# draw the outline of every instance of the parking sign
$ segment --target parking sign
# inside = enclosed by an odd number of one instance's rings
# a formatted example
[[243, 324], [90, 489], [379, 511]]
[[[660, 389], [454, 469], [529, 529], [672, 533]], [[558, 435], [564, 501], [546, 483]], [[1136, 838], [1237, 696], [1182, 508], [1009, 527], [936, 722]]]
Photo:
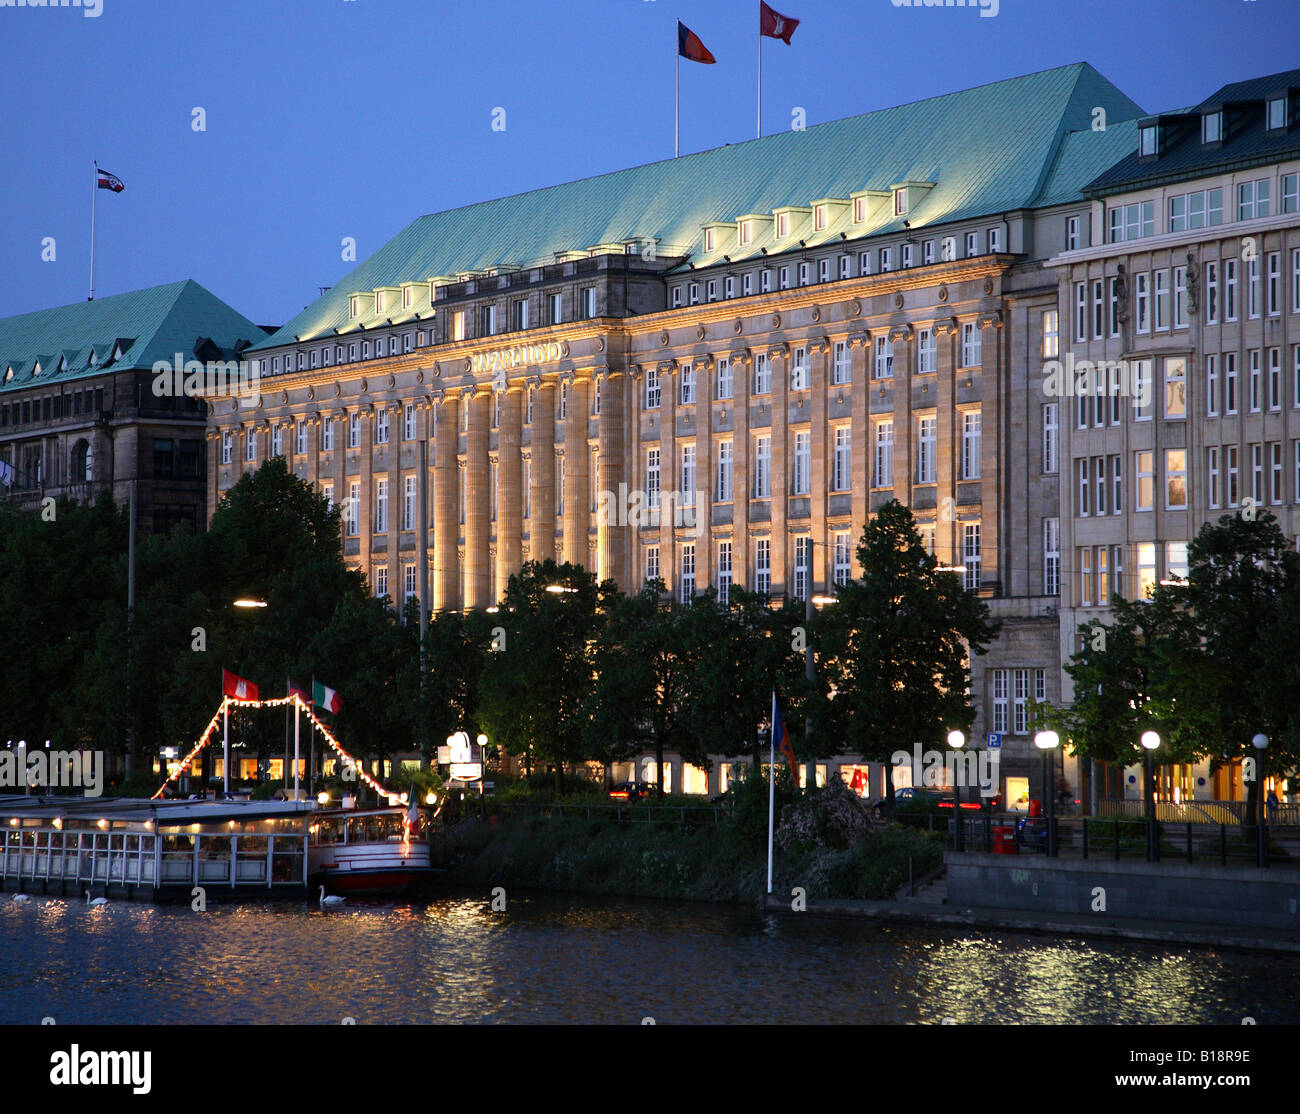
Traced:
[[990, 749], [1000, 749], [1002, 744], [1002, 733], [988, 733], [987, 738], [987, 747]]

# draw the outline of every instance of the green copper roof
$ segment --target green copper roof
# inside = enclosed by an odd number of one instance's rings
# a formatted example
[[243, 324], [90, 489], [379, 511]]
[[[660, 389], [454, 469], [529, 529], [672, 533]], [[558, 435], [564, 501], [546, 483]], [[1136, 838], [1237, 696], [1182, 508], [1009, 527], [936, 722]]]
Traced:
[[[1089, 130], [1094, 108], [1104, 108], [1111, 125], [1142, 115], [1142, 110], [1087, 63], [1075, 64], [845, 119], [420, 217], [258, 347], [265, 348], [387, 323], [388, 314], [349, 318], [349, 294], [499, 265], [532, 266], [554, 262], [555, 253], [632, 240], [656, 239], [660, 256], [687, 255], [700, 262], [703, 225], [829, 197], [846, 199], [861, 189], [884, 190], [904, 181], [936, 183], [906, 217], [915, 228], [1003, 212], [1032, 205], [1049, 179], [1054, 199], [1079, 198], [1078, 189], [1105, 166], [1073, 153], [1066, 167], [1055, 168], [1066, 133]], [[854, 226], [853, 237], [902, 229], [902, 219], [887, 211], [873, 224]], [[838, 238], [851, 218], [843, 214], [808, 244]], [[769, 229], [743, 251], [780, 250], [798, 243], [773, 243]]]
[[200, 339], [209, 339], [229, 357], [239, 341], [251, 342], [266, 337], [264, 331], [191, 279], [178, 282], [0, 319], [0, 391], [83, 378], [110, 370], [151, 368], [156, 361], [173, 362], [178, 351], [183, 360], [199, 358], [194, 350]]

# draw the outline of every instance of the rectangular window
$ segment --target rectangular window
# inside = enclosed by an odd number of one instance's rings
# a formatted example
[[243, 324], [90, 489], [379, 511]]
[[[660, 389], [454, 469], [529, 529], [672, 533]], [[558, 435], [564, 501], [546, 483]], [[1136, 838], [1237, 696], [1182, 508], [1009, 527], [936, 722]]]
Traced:
[[1221, 499], [1220, 478], [1220, 451], [1218, 447], [1209, 447], [1207, 451], [1207, 500], [1209, 509], [1219, 509]]
[[659, 409], [661, 398], [661, 391], [659, 371], [654, 366], [646, 370], [645, 391], [645, 410]]
[[1042, 334], [1041, 355], [1046, 359], [1059, 357], [1059, 312], [1054, 309], [1042, 312]]
[[1174, 329], [1187, 327], [1188, 323], [1186, 315], [1186, 267], [1176, 267], [1173, 271], [1173, 325]]
[[706, 282], [706, 302], [712, 302], [717, 300], [717, 284], [716, 280], [711, 279]]
[[729, 357], [719, 357], [716, 366], [716, 399], [721, 400], [729, 400], [733, 397], [734, 387], [733, 372]]
[[416, 407], [412, 404], [406, 404], [404, 408], [403, 417], [403, 440], [411, 441], [416, 439], [416, 418], [417, 412]]
[[1109, 578], [1107, 564], [1107, 558], [1108, 550], [1106, 546], [1097, 546], [1096, 551], [1096, 601], [1098, 606], [1109, 606]]
[[753, 497], [758, 498], [771, 498], [771, 435], [757, 435], [754, 440], [754, 476]]
[[933, 373], [936, 369], [936, 342], [933, 330], [929, 329], [919, 329], [917, 335], [917, 374]]
[[778, 281], [779, 289], [789, 289], [790, 285], [790, 266], [781, 266], [778, 270]]
[[1135, 490], [1136, 494], [1135, 511], [1151, 511], [1153, 507], [1153, 453], [1149, 451], [1136, 451], [1135, 456]]
[[587, 319], [594, 319], [597, 315], [597, 291], [595, 287], [586, 287], [583, 291], [583, 301], [584, 317]]
[[377, 480], [376, 484], [375, 501], [375, 533], [383, 533], [387, 531], [388, 487], [388, 480]]
[[1260, 349], [1250, 349], [1248, 353], [1248, 399], [1249, 411], [1253, 413], [1261, 411], [1261, 376]]
[[1043, 458], [1042, 469], [1045, 474], [1055, 474], [1058, 469], [1059, 428], [1058, 421], [1058, 403], [1049, 403], [1042, 406], [1042, 418], [1043, 440], [1042, 444]]
[[1269, 503], [1274, 504], [1280, 504], [1283, 500], [1283, 477], [1282, 442], [1273, 442], [1268, 445], [1270, 475], [1269, 486]]
[[791, 495], [808, 495], [810, 491], [810, 455], [811, 435], [809, 431], [795, 432], [794, 439], [794, 457], [793, 480]]
[[388, 594], [388, 569], [386, 565], [379, 565], [375, 571], [375, 594], [377, 598], [384, 599]]
[[904, 269], [909, 268], [913, 266], [913, 243], [905, 242], [901, 247], [901, 264]]
[[695, 484], [696, 478], [696, 447], [694, 443], [681, 446], [680, 487], [681, 501], [682, 505], [689, 506], [694, 505]]
[[771, 592], [771, 541], [767, 538], [760, 538], [755, 540], [754, 583], [754, 591], [765, 595]]
[[1207, 416], [1213, 417], [1218, 415], [1218, 401], [1219, 379], [1217, 355], [1207, 355], [1206, 360], [1206, 390]]
[[832, 534], [833, 566], [833, 583], [838, 586], [842, 586], [848, 583], [851, 573], [851, 535], [849, 531], [837, 531]]
[[874, 340], [874, 378], [893, 378], [893, 344], [887, 335], [877, 335]]
[[716, 501], [725, 503], [732, 501], [732, 463], [733, 443], [731, 439], [726, 439], [718, 442], [716, 469]]
[[283, 427], [277, 424], [272, 427], [271, 436], [270, 456], [274, 457], [283, 456]]
[[765, 293], [771, 290], [771, 269], [765, 269], [760, 272], [760, 292]]
[[679, 404], [684, 405], [692, 405], [695, 401], [695, 371], [693, 363], [683, 364], [680, 370], [680, 383]]
[[1272, 348], [1268, 350], [1267, 386], [1267, 403], [1269, 411], [1278, 411], [1281, 407], [1281, 392], [1280, 375], [1281, 369], [1279, 348]]
[[650, 509], [657, 508], [660, 503], [660, 462], [661, 450], [657, 448], [647, 449], [646, 464], [646, 475], [645, 480], [647, 504]]
[[1074, 298], [1075, 312], [1075, 321], [1074, 338], [1077, 343], [1087, 339], [1087, 292], [1085, 283], [1075, 283], [1075, 294]]
[[1081, 517], [1087, 517], [1090, 513], [1091, 508], [1090, 497], [1090, 467], [1088, 458], [1076, 459], [1076, 491], [1077, 495], [1076, 516]]
[[386, 408], [382, 408], [377, 411], [376, 418], [376, 444], [384, 444], [388, 443], [389, 437], [389, 415]]
[[1072, 216], [1067, 218], [1066, 238], [1066, 250], [1071, 251], [1078, 250], [1081, 246], [1081, 218], [1077, 216]]
[[1092, 547], [1077, 547], [1076, 554], [1076, 598], [1079, 606], [1092, 606]]
[[559, 383], [558, 400], [558, 421], [564, 421], [567, 417], [567, 406], [568, 384], [567, 380]]
[[879, 254], [880, 265], [879, 269], [882, 274], [892, 270], [892, 248], [881, 248]]
[[859, 255], [859, 274], [862, 276], [867, 276], [871, 274], [871, 252], [861, 252]]
[[722, 540], [718, 542], [717, 557], [717, 580], [718, 600], [724, 607], [729, 604], [730, 589], [732, 581], [732, 540]]
[[307, 424], [305, 420], [298, 420], [295, 424], [295, 454], [302, 455], [307, 452]]
[[1156, 561], [1155, 556], [1156, 548], [1153, 543], [1142, 543], [1137, 546], [1138, 576], [1138, 599], [1147, 599], [1154, 590], [1156, 583]]
[[513, 301], [511, 309], [513, 329], [517, 331], [529, 329], [529, 302], [525, 299]]
[[1205, 306], [1205, 324], [1217, 324], [1219, 311], [1218, 290], [1218, 263], [1214, 261], [1207, 261], [1204, 268]]
[[742, 296], [750, 296], [753, 292], [753, 276], [752, 272], [747, 272], [742, 276], [741, 289]]
[[837, 426], [834, 431], [834, 448], [831, 491], [839, 492], [851, 490], [851, 459], [852, 455], [851, 430], [849, 426]]
[[872, 486], [878, 488], [889, 488], [893, 486], [892, 472], [893, 458], [893, 420], [885, 420], [874, 422], [874, 461]]
[[346, 508], [346, 531], [348, 536], [359, 536], [360, 506], [360, 482], [351, 482], [349, 486], [349, 494]]
[[1146, 272], [1139, 272], [1134, 277], [1135, 327], [1137, 333], [1149, 333], [1151, 328], [1150, 317], [1149, 277]]
[[1154, 272], [1154, 331], [1166, 331], [1170, 328], [1169, 307], [1169, 273], [1167, 269], [1159, 269]]
[[1013, 714], [1012, 733], [1019, 735], [1028, 734], [1028, 700], [1031, 671], [1027, 669], [1015, 669], [1013, 673]]
[[1236, 353], [1229, 352], [1223, 354], [1224, 378], [1224, 412], [1227, 416], [1236, 414], [1238, 409], [1237, 396], [1237, 376]]
[[245, 462], [256, 462], [257, 454], [257, 431], [249, 429], [245, 435]]
[[1268, 217], [1270, 213], [1270, 179], [1265, 178], [1238, 184], [1238, 220], [1245, 220]]
[[403, 506], [401, 530], [412, 530], [416, 528], [417, 506], [417, 476], [408, 476], [403, 478]]
[[1112, 490], [1111, 497], [1111, 514], [1116, 515], [1121, 514], [1123, 509], [1122, 477], [1123, 473], [1122, 457], [1117, 454], [1110, 457], [1111, 463]]
[[1224, 446], [1225, 462], [1225, 494], [1228, 507], [1234, 507], [1238, 505], [1240, 500], [1239, 472], [1239, 448], [1235, 445]]
[[811, 539], [805, 536], [795, 537], [793, 579], [792, 590], [794, 598], [804, 600], [808, 598], [811, 578], [811, 558], [812, 548]]
[[991, 719], [992, 730], [997, 733], [1007, 733], [1009, 726], [1009, 670], [1003, 669], [992, 670], [991, 701], [992, 712]]
[[1103, 283], [1101, 278], [1092, 281], [1091, 305], [1092, 309], [1092, 334], [1095, 339], [1102, 339], [1104, 334]]
[[982, 361], [982, 344], [980, 331], [976, 322], [967, 322], [962, 324], [961, 357], [961, 367], [978, 367]]
[[754, 383], [753, 394], [758, 395], [771, 394], [771, 377], [769, 357], [765, 354], [754, 354]]
[[1166, 509], [1187, 509], [1187, 484], [1186, 451], [1180, 450], [1165, 450]]
[[695, 543], [684, 543], [681, 548], [680, 583], [679, 601], [684, 604], [690, 603], [695, 593]]
[[1300, 247], [1291, 252], [1291, 271], [1290, 282], [1292, 294], [1290, 309], [1290, 313], [1300, 313]]
[[735, 280], [734, 276], [727, 276], [724, 281], [724, 299], [731, 299], [735, 297]]
[[[564, 514], [565, 508], [566, 478], [565, 456], [561, 453], [556, 456], [556, 513], [561, 516]], [[462, 481], [464, 477], [464, 469], [461, 473]]]
[[1154, 411], [1154, 400], [1153, 365], [1151, 360], [1134, 361], [1134, 421], [1151, 421]]
[[348, 415], [348, 449], [355, 449], [360, 447], [361, 433], [361, 415], [355, 412]]
[[1300, 211], [1300, 173], [1292, 173], [1282, 176], [1282, 213], [1290, 213]]
[[791, 364], [790, 385], [790, 390], [807, 390], [810, 385], [810, 372], [807, 348], [803, 346], [794, 347]]
[[327, 417], [322, 419], [321, 434], [321, 451], [332, 451], [334, 447], [334, 421]]
[[1056, 596], [1060, 594], [1060, 518], [1044, 518], [1043, 523], [1043, 572], [1044, 594], [1048, 596]]
[[831, 382], [832, 385], [840, 385], [849, 384], [851, 375], [850, 364], [851, 355], [848, 343], [843, 341], [834, 342]]
[[922, 246], [922, 256], [923, 264], [928, 265], [933, 264], [935, 260], [935, 240], [925, 240]]
[[1260, 317], [1260, 300], [1259, 296], [1260, 276], [1260, 266], [1258, 257], [1254, 257], [1248, 260], [1247, 271], [1247, 317], [1253, 319]]
[[810, 281], [810, 264], [805, 261], [798, 264], [798, 285], [802, 287], [808, 285]]
[[1154, 201], [1149, 201], [1117, 206], [1109, 211], [1109, 242], [1115, 243], [1147, 237], [1154, 234]]
[[1224, 259], [1223, 263], [1224, 279], [1224, 322], [1232, 322], [1237, 320], [1237, 259]]
[[1186, 417], [1186, 362], [1183, 357], [1165, 359], [1165, 383], [1164, 414], [1166, 418], [1180, 419]]
[[659, 556], [659, 546], [648, 546], [645, 550], [645, 578], [647, 582], [659, 579], [660, 575]]
[[978, 479], [981, 475], [981, 410], [962, 412], [961, 418], [962, 426], [961, 458], [960, 465], [960, 478], [966, 480]]
[[1095, 512], [1099, 516], [1107, 514], [1106, 483], [1106, 457], [1096, 457], [1093, 461], [1093, 483]]
[[979, 236], [978, 232], [969, 232], [965, 234], [965, 254], [968, 259], [979, 255]]
[[1263, 445], [1259, 443], [1250, 445], [1251, 459], [1251, 497], [1257, 506], [1262, 504], [1264, 499], [1263, 484]]
[[1280, 289], [1281, 275], [1281, 254], [1277, 251], [1268, 253], [1266, 260], [1265, 311], [1268, 316], [1275, 316], [1281, 314], [1281, 293]]
[[967, 523], [962, 525], [962, 563], [965, 569], [963, 577], [963, 586], [968, 590], [978, 590], [981, 583], [981, 566], [982, 558], [980, 546], [980, 523]]
[[936, 417], [923, 417], [918, 419], [916, 482], [923, 484], [936, 483]]

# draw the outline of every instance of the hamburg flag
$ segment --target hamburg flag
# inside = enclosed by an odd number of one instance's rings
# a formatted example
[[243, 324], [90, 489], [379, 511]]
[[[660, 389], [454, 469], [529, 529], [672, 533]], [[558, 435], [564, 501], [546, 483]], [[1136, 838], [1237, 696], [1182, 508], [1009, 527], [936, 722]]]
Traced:
[[288, 682], [288, 695], [291, 697], [296, 695], [304, 704], [309, 705], [312, 703], [311, 695], [306, 688], [290, 679]]
[[223, 695], [238, 701], [258, 701], [258, 688], [255, 684], [222, 668]]
[[678, 21], [678, 54], [686, 59], [705, 64], [714, 64], [716, 59], [695, 33], [688, 29], [685, 25]]
[[787, 759], [796, 787], [799, 781], [798, 769], [788, 729], [783, 720], [774, 696], [773, 703], [773, 737], [776, 751]]
[[124, 189], [124, 185], [118, 177], [104, 170], [97, 167], [97, 185], [99, 189], [106, 189], [116, 193], [121, 193]]
[[760, 35], [781, 39], [789, 46], [792, 36], [800, 21], [780, 14], [773, 10], [767, 3], [760, 1]]
[[341, 709], [342, 703], [338, 692], [313, 680], [313, 704], [333, 714], [337, 714]]

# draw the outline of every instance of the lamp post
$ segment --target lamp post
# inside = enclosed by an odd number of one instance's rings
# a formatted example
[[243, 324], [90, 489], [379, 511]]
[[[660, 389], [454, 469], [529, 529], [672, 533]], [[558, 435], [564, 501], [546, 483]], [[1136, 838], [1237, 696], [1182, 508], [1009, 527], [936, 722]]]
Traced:
[[1036, 747], [1040, 749], [1043, 759], [1043, 791], [1046, 798], [1047, 808], [1045, 851], [1048, 857], [1056, 857], [1056, 841], [1054, 803], [1054, 753], [1059, 744], [1059, 734], [1051, 730], [1036, 732], [1034, 741]]
[[[964, 822], [961, 812], [961, 800], [960, 783], [956, 771], [956, 765], [954, 761], [954, 776], [953, 780], [954, 802], [954, 816], [956, 836], [956, 842], [955, 847], [958, 852], [964, 852]], [[955, 729], [947, 734], [947, 744], [954, 751], [959, 751], [964, 745], [966, 740], [963, 731]]]
[[1269, 741], [1266, 735], [1259, 733], [1252, 737], [1252, 743], [1257, 753], [1256, 773], [1258, 822], [1257, 827], [1257, 867], [1268, 867], [1268, 852], [1267, 817], [1265, 797], [1265, 784], [1263, 771], [1265, 754]]
[[[814, 595], [810, 593], [806, 599], [805, 614], [805, 678], [808, 683], [808, 698], [810, 703], [815, 683], [815, 665], [812, 641], [808, 634], [808, 630], [814, 615], [815, 606], [834, 604], [838, 602], [837, 597], [826, 595]], [[816, 787], [816, 762], [809, 745], [812, 735], [812, 716], [808, 713], [805, 717], [804, 748], [808, 757], [807, 792], [812, 793]]]
[[1149, 862], [1159, 861], [1159, 852], [1155, 813], [1153, 775], [1153, 754], [1160, 744], [1160, 736], [1154, 731], [1147, 731], [1142, 734], [1140, 741], [1145, 751], [1144, 770], [1145, 775], [1144, 792], [1147, 823], [1147, 858]]

